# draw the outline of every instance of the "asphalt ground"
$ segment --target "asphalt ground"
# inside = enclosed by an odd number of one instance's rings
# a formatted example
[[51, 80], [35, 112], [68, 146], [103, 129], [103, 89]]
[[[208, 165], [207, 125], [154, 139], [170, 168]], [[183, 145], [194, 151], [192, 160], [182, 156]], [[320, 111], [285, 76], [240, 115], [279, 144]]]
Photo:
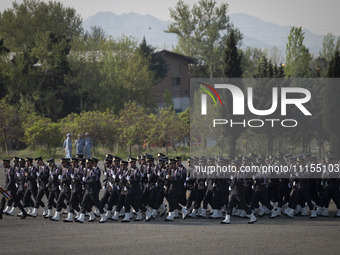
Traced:
[[[178, 218], [173, 222], [164, 222], [164, 218], [159, 217], [149, 222], [136, 222], [124, 223], [111, 221], [99, 225], [99, 219], [91, 223], [65, 223], [61, 221], [68, 216], [64, 213], [58, 223], [42, 218], [42, 211], [40, 207], [38, 218], [27, 217], [24, 221], [15, 216], [5, 216], [0, 222], [0, 254], [147, 254], [340, 254], [340, 218], [331, 217], [337, 212], [333, 203], [330, 208], [330, 218], [319, 217], [313, 220], [306, 217], [296, 217], [292, 219], [282, 216], [271, 220], [268, 215], [261, 218], [254, 224], [247, 224], [248, 220], [232, 217], [230, 225], [221, 225], [219, 219], [188, 218], [184, 220]], [[4, 184], [2, 178], [0, 183]]]

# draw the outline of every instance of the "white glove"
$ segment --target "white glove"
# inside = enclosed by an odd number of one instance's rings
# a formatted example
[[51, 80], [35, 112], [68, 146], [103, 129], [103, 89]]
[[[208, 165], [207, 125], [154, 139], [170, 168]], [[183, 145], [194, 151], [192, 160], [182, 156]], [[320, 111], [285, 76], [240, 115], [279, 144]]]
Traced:
[[188, 177], [187, 176], [186, 181], [189, 181], [191, 179]]
[[158, 183], [155, 183], [155, 186], [158, 187]]
[[112, 182], [109, 182], [109, 185], [112, 189], [113, 187], [113, 186]]
[[161, 176], [161, 172], [158, 172], [157, 175], [160, 176]]
[[16, 176], [19, 177], [20, 177], [20, 173], [16, 173]]
[[144, 176], [144, 174], [142, 172], [141, 175], [142, 179]]
[[71, 174], [71, 178], [73, 179], [74, 178], [74, 174]]
[[59, 175], [58, 178], [60, 180], [62, 180], [63, 176], [61, 175]]
[[127, 191], [127, 189], [128, 188], [124, 187], [124, 191]]
[[39, 183], [37, 183], [37, 188], [39, 188]]
[[40, 175], [40, 173], [38, 172], [36, 172], [36, 176], [39, 177]]
[[129, 181], [130, 180], [130, 176], [127, 176], [126, 179], [127, 180]]
[[229, 191], [232, 191], [232, 187], [230, 185], [229, 187]]
[[288, 183], [288, 188], [291, 188], [291, 183]]
[[104, 172], [105, 177], [107, 174], [107, 172]]
[[150, 178], [151, 174], [147, 174], [147, 178]]
[[170, 175], [168, 175], [167, 174], [166, 179], [170, 179]]
[[72, 185], [69, 185], [69, 186], [72, 191]]
[[217, 184], [213, 183], [213, 187], [217, 186], [215, 185]]
[[86, 177], [83, 177], [82, 180], [85, 181], [86, 181]]
[[120, 190], [120, 186], [118, 185], [116, 186], [117, 190]]
[[184, 181], [184, 187], [188, 186], [187, 185], [186, 181], [185, 183]]
[[104, 186], [101, 187], [103, 188], [101, 189], [106, 190], [106, 187]]
[[61, 190], [61, 186], [59, 184], [58, 188], [59, 186], [59, 190]]
[[18, 188], [18, 184], [17, 183], [15, 184], [16, 188]]
[[208, 182], [206, 180], [205, 182], [205, 186], [208, 186]]
[[147, 182], [145, 186], [147, 189], [149, 186], [149, 184]]

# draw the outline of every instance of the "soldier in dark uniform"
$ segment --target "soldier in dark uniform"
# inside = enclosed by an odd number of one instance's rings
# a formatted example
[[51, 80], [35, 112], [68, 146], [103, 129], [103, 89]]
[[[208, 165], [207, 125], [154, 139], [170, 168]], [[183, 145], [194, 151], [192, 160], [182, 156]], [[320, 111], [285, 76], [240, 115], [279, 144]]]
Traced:
[[296, 194], [294, 198], [293, 199], [291, 208], [287, 208], [286, 215], [290, 217], [291, 219], [294, 215], [294, 212], [297, 206], [297, 205], [301, 200], [307, 202], [308, 205], [311, 213], [310, 218], [316, 218], [317, 216], [315, 209], [314, 211], [314, 206], [311, 200], [309, 188], [309, 185], [308, 172], [306, 171], [305, 164], [303, 157], [299, 157], [297, 160], [297, 164], [299, 172], [297, 178], [295, 178]]
[[186, 208], [180, 206], [179, 203], [179, 194], [181, 190], [182, 181], [183, 175], [181, 171], [181, 170], [176, 167], [176, 160], [174, 159], [170, 159], [166, 177], [166, 185], [168, 192], [169, 209], [169, 213], [167, 217], [166, 216], [165, 221], [173, 221], [175, 217], [174, 210], [176, 209], [180, 211], [181, 211], [183, 219], [185, 219], [187, 215], [187, 212]]
[[75, 210], [80, 211], [79, 205], [82, 197], [82, 179], [84, 176], [84, 172], [82, 167], [78, 165], [79, 162], [77, 158], [72, 158], [72, 170], [71, 177], [72, 181], [71, 182], [71, 186], [72, 186], [70, 199], [69, 204], [69, 210], [68, 217], [62, 222], [73, 222], [73, 218]]
[[[14, 202], [14, 206], [17, 206], [22, 212], [22, 214], [21, 219], [25, 219], [27, 216], [27, 214], [24, 209], [20, 202], [17, 198], [16, 194], [15, 177], [15, 172], [13, 168], [11, 168], [10, 164], [10, 160], [4, 159], [3, 162], [3, 166], [5, 170], [5, 188], [11, 195]], [[6, 201], [5, 197], [1, 197], [0, 212], [0, 219], [2, 219], [2, 214], [5, 207]]]
[[195, 169], [193, 166], [194, 161], [190, 158], [188, 158], [187, 161], [188, 165], [186, 182], [186, 186], [187, 200], [186, 207], [188, 210], [189, 213], [193, 208], [193, 201], [197, 191], [197, 177]]
[[222, 224], [230, 224], [230, 216], [232, 212], [232, 209], [238, 204], [240, 208], [241, 209], [245, 210], [247, 215], [250, 219], [249, 224], [251, 224], [257, 221], [256, 217], [254, 215], [247, 204], [245, 199], [244, 180], [243, 174], [239, 171], [240, 167], [240, 163], [238, 161], [234, 161], [232, 164], [238, 171], [232, 179], [232, 191], [225, 218], [221, 223]]
[[44, 216], [48, 214], [47, 208], [46, 208], [44, 202], [43, 204], [42, 199], [45, 194], [46, 198], [50, 197], [49, 196], [49, 191], [47, 186], [49, 178], [50, 171], [48, 166], [44, 164], [42, 157], [37, 157], [39, 158], [35, 158], [37, 165], [37, 169], [38, 167], [36, 174], [38, 178], [38, 193], [36, 197], [35, 206], [34, 210], [33, 211], [30, 216], [35, 217], [36, 217], [38, 212], [37, 211], [40, 205], [42, 206], [44, 210], [43, 215]]
[[98, 196], [98, 178], [99, 178], [97, 169], [94, 166], [94, 160], [92, 159], [86, 159], [86, 177], [83, 177], [83, 181], [85, 185], [85, 191], [82, 203], [81, 204], [81, 208], [79, 217], [77, 219], [78, 222], [83, 223], [84, 221], [85, 213], [89, 205], [93, 205], [97, 207], [98, 208], [101, 215], [100, 223], [103, 223], [107, 221], [107, 219], [104, 213], [103, 207], [101, 205]]
[[[157, 182], [159, 177], [158, 174], [160, 170], [158, 166], [154, 164], [154, 158], [149, 156], [146, 161], [147, 166], [146, 171], [146, 176], [147, 180], [146, 187], [147, 189], [148, 187], [149, 199], [148, 205], [151, 211], [150, 216], [151, 216], [155, 217], [157, 214], [157, 210], [159, 206], [156, 202], [159, 190], [158, 191], [158, 186]], [[150, 221], [152, 217], [146, 217], [146, 221]]]
[[137, 214], [135, 220], [136, 221], [142, 220], [141, 211], [145, 213], [147, 218], [151, 217], [151, 215], [143, 205], [142, 206], [141, 188], [140, 181], [141, 183], [142, 174], [136, 165], [136, 159], [134, 158], [129, 158], [129, 171], [127, 177], [126, 175], [127, 185], [126, 184], [127, 190], [125, 204], [125, 216], [122, 222], [129, 222], [130, 220], [130, 212], [131, 206], [134, 208]]
[[23, 204], [24, 208], [29, 207], [28, 215], [30, 216], [30, 215], [33, 211], [34, 203], [32, 199], [32, 195], [35, 199], [36, 198], [37, 192], [37, 176], [36, 174], [38, 170], [37, 169], [33, 164], [33, 159], [29, 157], [25, 158], [26, 164], [27, 172], [25, 172], [25, 176], [26, 178], [25, 183], [27, 186], [23, 199], [24, 203]]
[[56, 207], [56, 204], [55, 199], [58, 199], [60, 193], [58, 176], [61, 175], [61, 169], [57, 168], [57, 167], [53, 158], [47, 160], [48, 165], [50, 170], [49, 181], [47, 185], [49, 190], [48, 203], [48, 214], [44, 217], [49, 219], [49, 218], [53, 217], [52, 210], [53, 207]]
[[69, 201], [70, 199], [71, 191], [71, 187], [72, 177], [71, 179], [72, 170], [69, 166], [69, 159], [67, 158], [62, 158], [61, 161], [61, 165], [59, 170], [58, 171], [58, 178], [61, 191], [58, 198], [57, 203], [56, 211], [54, 216], [50, 219], [54, 221], [59, 221], [60, 216], [64, 203], [65, 200]]
[[[26, 175], [27, 170], [25, 162], [25, 159], [21, 158], [19, 161], [19, 169], [17, 170], [15, 180], [16, 178], [17, 194], [17, 198], [19, 202], [23, 199], [26, 189], [27, 189], [26, 178], [25, 173]], [[13, 216], [14, 215], [14, 211], [15, 205], [10, 212], [8, 212], [6, 213]], [[21, 212], [16, 216], [22, 217], [23, 213]]]
[[111, 218], [112, 220], [117, 221], [118, 221], [120, 211], [121, 211], [125, 203], [126, 198], [127, 188], [128, 182], [126, 177], [128, 176], [129, 172], [127, 168], [129, 162], [121, 160], [123, 161], [120, 161], [120, 167], [116, 167], [112, 174], [112, 179], [113, 185], [117, 191], [118, 198], [117, 200], [117, 204], [115, 209], [114, 214]]
[[[14, 156], [12, 159], [13, 164], [13, 168], [15, 175], [19, 170], [19, 157]], [[12, 199], [7, 202], [7, 206], [3, 212], [5, 214], [6, 214], [12, 210], [12, 206], [14, 201], [12, 200], [14, 199]], [[17, 186], [15, 182], [15, 192], [17, 192]], [[13, 205], [13, 211], [15, 207]], [[14, 213], [13, 214], [14, 216]]]

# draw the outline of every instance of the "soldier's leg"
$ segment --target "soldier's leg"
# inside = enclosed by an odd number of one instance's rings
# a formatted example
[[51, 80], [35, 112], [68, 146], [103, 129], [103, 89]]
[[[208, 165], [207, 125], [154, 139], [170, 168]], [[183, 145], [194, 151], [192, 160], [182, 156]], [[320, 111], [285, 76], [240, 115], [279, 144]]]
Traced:
[[115, 191], [113, 191], [112, 190], [111, 195], [108, 201], [108, 210], [111, 211], [112, 211], [113, 206], [116, 205], [117, 205], [118, 199], [118, 193], [115, 189]]
[[97, 194], [92, 194], [91, 197], [92, 200], [95, 207], [96, 206], [99, 210], [100, 214], [104, 214], [104, 212], [103, 207], [100, 202]]
[[42, 198], [45, 192], [44, 193], [44, 189], [40, 189], [39, 188], [38, 193], [36, 197], [35, 205], [34, 207], [38, 209], [42, 202], [43, 206], [41, 207], [45, 207], [45, 206], [42, 201]]
[[254, 210], [254, 209], [259, 207], [260, 197], [259, 190], [255, 190], [253, 193], [251, 200], [251, 202], [250, 209], [253, 210]]

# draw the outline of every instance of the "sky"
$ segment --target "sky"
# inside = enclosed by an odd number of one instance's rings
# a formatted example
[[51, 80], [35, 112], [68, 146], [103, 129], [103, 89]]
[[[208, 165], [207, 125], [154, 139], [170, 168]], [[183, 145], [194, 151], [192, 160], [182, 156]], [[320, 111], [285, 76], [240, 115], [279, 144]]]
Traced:
[[[217, 3], [227, 2], [229, 6], [229, 14], [236, 13], [245, 13], [261, 19], [264, 21], [271, 22], [283, 26], [301, 26], [309, 30], [314, 33], [324, 35], [330, 32], [340, 37], [340, 1], [336, 0], [216, 0]], [[143, 14], [149, 14], [163, 20], [170, 20], [169, 11], [169, 7], [174, 7], [178, 0], [86, 0], [58, 0], [65, 6], [74, 8], [81, 16], [83, 20], [99, 12], [106, 11], [110, 11], [116, 14], [120, 14], [132, 12]], [[11, 8], [13, 0], [1, 0], [0, 7], [1, 12], [8, 8]], [[191, 5], [200, 0], [187, 0], [185, 2]], [[18, 4], [23, 0], [17, 0]], [[49, 0], [43, 0], [45, 3]]]

